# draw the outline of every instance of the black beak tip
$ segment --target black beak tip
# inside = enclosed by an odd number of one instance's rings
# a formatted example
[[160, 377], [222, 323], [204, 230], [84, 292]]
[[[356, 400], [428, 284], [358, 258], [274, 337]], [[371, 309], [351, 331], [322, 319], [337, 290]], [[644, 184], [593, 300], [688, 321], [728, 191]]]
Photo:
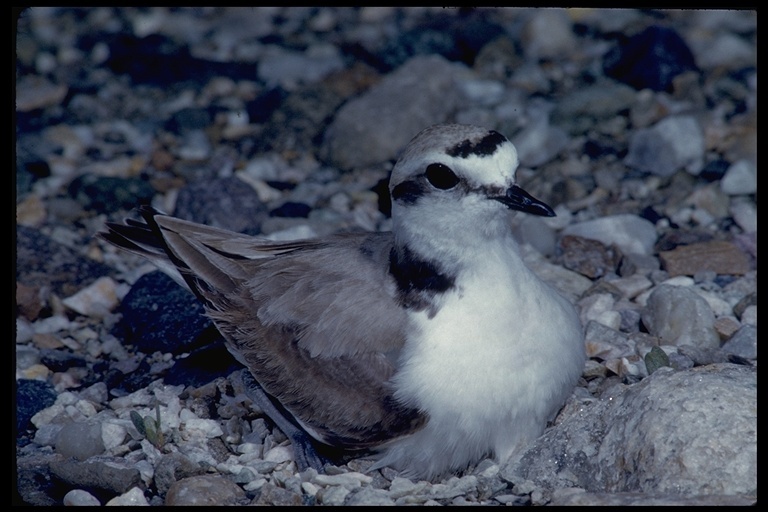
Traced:
[[541, 203], [542, 211], [537, 215], [549, 217], [553, 217], [557, 215], [556, 214], [555, 212], [552, 208], [547, 205], [543, 203]]
[[511, 209], [521, 211], [530, 214], [539, 216], [552, 217], [557, 215], [553, 209], [545, 203], [533, 197], [520, 187], [516, 185], [507, 190], [505, 196], [501, 197], [495, 198]]

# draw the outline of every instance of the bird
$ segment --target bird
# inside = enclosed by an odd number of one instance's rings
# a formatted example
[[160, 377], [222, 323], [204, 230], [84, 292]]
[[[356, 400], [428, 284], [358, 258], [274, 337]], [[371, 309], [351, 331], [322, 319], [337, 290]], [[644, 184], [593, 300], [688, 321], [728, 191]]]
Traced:
[[[391, 232], [346, 232], [295, 241], [275, 241], [179, 219], [146, 205], [138, 209], [143, 219], [108, 224], [101, 238], [123, 249], [144, 256], [202, 300], [206, 312], [260, 394], [258, 402], [295, 443], [372, 457], [372, 470], [390, 467], [409, 478], [433, 479], [457, 473], [490, 456], [501, 463], [521, 453], [537, 439], [574, 390], [586, 360], [582, 325], [574, 305], [527, 267], [509, 224], [513, 212], [546, 217], [555, 216], [554, 209], [526, 192], [515, 180], [519, 161], [516, 147], [498, 131], [473, 125], [441, 124], [422, 129], [403, 149], [390, 174]], [[300, 458], [304, 467], [314, 467], [328, 460], [310, 451]]]

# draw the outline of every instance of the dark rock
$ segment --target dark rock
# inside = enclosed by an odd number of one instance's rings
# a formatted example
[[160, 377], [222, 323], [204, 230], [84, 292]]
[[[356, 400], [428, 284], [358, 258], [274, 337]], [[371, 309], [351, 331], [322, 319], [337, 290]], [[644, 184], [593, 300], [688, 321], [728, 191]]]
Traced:
[[614, 249], [606, 246], [599, 241], [571, 235], [562, 236], [559, 244], [562, 251], [562, 262], [565, 267], [593, 279], [615, 272], [617, 264], [620, 260], [620, 254]]
[[85, 367], [87, 364], [86, 357], [63, 350], [42, 349], [40, 353], [40, 361], [53, 372], [62, 372], [74, 367]]
[[71, 490], [71, 486], [64, 484], [52, 474], [49, 467], [52, 461], [59, 460], [61, 455], [39, 453], [19, 456], [16, 461], [16, 489], [17, 494], [14, 498], [14, 504], [34, 506], [53, 506], [60, 505], [65, 494]]
[[145, 357], [140, 357], [137, 366], [129, 368], [110, 368], [104, 371], [103, 380], [109, 389], [119, 389], [131, 393], [148, 386], [152, 381], [156, 380], [157, 376], [150, 374], [151, 367]]
[[440, 14], [430, 17], [423, 23], [401, 34], [375, 53], [378, 63], [376, 67], [383, 71], [394, 69], [416, 55], [438, 54], [449, 60], [462, 62], [472, 66], [478, 53], [483, 46], [506, 32], [500, 25], [485, 20], [479, 11], [469, 11], [462, 15]]
[[51, 384], [47, 382], [28, 379], [20, 379], [16, 381], [16, 402], [15, 407], [17, 431], [20, 433], [32, 426], [30, 422], [32, 416], [41, 410], [53, 405], [56, 399], [57, 395]]
[[203, 130], [211, 126], [212, 120], [211, 114], [207, 109], [196, 107], [189, 107], [180, 110], [174, 114], [168, 124], [168, 128], [175, 132], [182, 133], [194, 130]]
[[201, 386], [210, 382], [219, 377], [224, 377], [243, 366], [231, 354], [226, 348], [223, 339], [215, 339], [202, 347], [194, 351], [184, 358], [177, 361], [164, 376], [164, 382], [169, 385]]
[[68, 192], [72, 198], [78, 202], [84, 209], [107, 214], [121, 210], [129, 210], [140, 204], [149, 204], [156, 192], [149, 182], [139, 178], [124, 178], [84, 174], [72, 181], [68, 188]]
[[232, 62], [215, 62], [193, 57], [187, 46], [181, 45], [161, 34], [151, 34], [145, 37], [137, 37], [129, 33], [106, 34], [93, 32], [80, 40], [80, 46], [87, 50], [100, 41], [109, 46], [109, 57], [104, 65], [117, 74], [127, 74], [134, 83], [165, 87], [178, 82], [192, 82], [203, 85], [213, 76], [222, 75], [235, 77], [255, 77], [257, 68], [255, 64]]
[[61, 297], [67, 297], [77, 292], [100, 277], [111, 275], [114, 271], [108, 266], [86, 257], [80, 255], [72, 249], [57, 242], [33, 228], [17, 225], [16, 230], [16, 277], [17, 281], [27, 286], [48, 287], [55, 293]]
[[686, 71], [696, 69], [693, 54], [685, 42], [675, 30], [660, 26], [650, 26], [640, 33], [628, 38], [622, 37], [616, 46], [606, 54], [603, 65], [606, 75], [629, 85], [638, 90], [647, 88], [657, 91], [671, 91], [674, 77]]
[[270, 117], [280, 106], [288, 93], [283, 88], [279, 87], [273, 87], [261, 93], [254, 99], [246, 104], [246, 112], [251, 123], [262, 123], [267, 121]]
[[50, 467], [53, 474], [75, 488], [83, 488], [90, 491], [116, 495], [124, 493], [141, 483], [141, 477], [137, 468], [127, 467], [127, 462], [120, 458], [106, 458], [92, 459], [83, 462], [79, 462], [72, 459], [56, 459], [51, 462]]
[[156, 271], [140, 277], [122, 301], [119, 310], [123, 317], [115, 328], [115, 335], [148, 355], [157, 351], [175, 353], [186, 352], [210, 342], [217, 334], [210, 320], [204, 316], [204, 309], [199, 300], [162, 272]]
[[719, 181], [725, 174], [731, 165], [731, 163], [723, 159], [718, 159], [709, 162], [706, 164], [699, 175], [703, 179], [709, 182]]
[[308, 205], [304, 203], [294, 202], [289, 201], [276, 208], [270, 212], [270, 216], [277, 217], [300, 218], [307, 218], [312, 208]]
[[233, 177], [211, 179], [190, 184], [180, 190], [177, 200], [174, 214], [183, 219], [229, 230], [242, 233], [259, 234], [260, 219], [266, 215], [266, 207], [260, 200], [255, 190], [237, 177]]

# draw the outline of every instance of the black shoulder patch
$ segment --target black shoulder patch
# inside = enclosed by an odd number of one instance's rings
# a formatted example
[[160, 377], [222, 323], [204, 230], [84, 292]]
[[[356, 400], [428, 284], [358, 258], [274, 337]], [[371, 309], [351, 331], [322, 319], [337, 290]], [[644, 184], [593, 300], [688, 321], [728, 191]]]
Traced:
[[[441, 272], [435, 264], [426, 260], [422, 260], [406, 247], [402, 248], [393, 247], [390, 252], [390, 260], [389, 271], [395, 280], [402, 304], [407, 309], [423, 310], [432, 305], [432, 299], [435, 294], [444, 292], [454, 287], [456, 279]], [[430, 313], [431, 318], [437, 311], [433, 309]]]
[[392, 199], [396, 201], [400, 201], [406, 204], [414, 204], [426, 191], [424, 185], [415, 180], [407, 180], [400, 183], [393, 188], [392, 193]]
[[500, 145], [507, 141], [506, 137], [495, 131], [491, 131], [479, 141], [475, 143], [471, 140], [467, 139], [452, 147], [447, 149], [446, 153], [450, 156], [455, 157], [466, 158], [472, 155], [482, 157], [492, 155]]

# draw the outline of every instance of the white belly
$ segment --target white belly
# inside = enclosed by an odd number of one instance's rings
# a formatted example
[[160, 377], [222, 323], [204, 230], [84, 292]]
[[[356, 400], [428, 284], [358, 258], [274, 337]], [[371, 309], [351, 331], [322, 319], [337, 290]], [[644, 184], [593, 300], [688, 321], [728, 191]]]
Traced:
[[430, 416], [427, 426], [410, 439], [402, 441], [399, 451], [410, 459], [421, 458], [423, 464], [460, 467], [485, 454], [506, 458], [518, 447], [541, 434], [548, 418], [556, 412], [570, 393], [583, 368], [584, 348], [581, 327], [573, 307], [522, 265], [513, 272], [505, 265], [490, 257], [477, 273], [459, 282], [456, 290], [447, 293], [437, 314], [431, 320], [426, 313], [413, 314], [411, 318], [413, 332], [418, 333], [405, 347], [401, 359], [402, 365], [395, 380], [398, 398], [418, 407]]

